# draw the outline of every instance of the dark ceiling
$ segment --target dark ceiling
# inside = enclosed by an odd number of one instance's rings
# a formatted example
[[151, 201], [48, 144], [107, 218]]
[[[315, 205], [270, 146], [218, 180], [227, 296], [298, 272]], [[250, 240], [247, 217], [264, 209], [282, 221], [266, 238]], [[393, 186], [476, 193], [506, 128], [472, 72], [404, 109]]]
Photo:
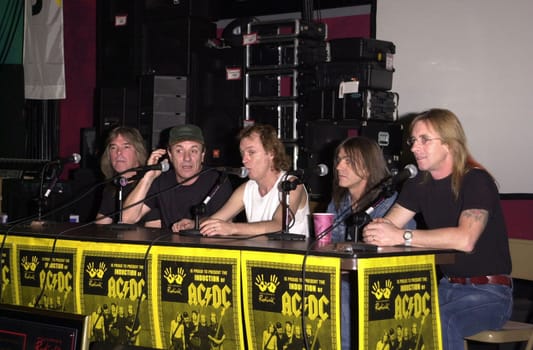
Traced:
[[253, 0], [214, 0], [219, 8], [221, 19], [274, 14], [278, 13], [295, 12], [300, 12], [304, 8], [304, 4], [312, 4], [314, 9], [324, 9], [351, 6], [373, 4], [377, 0], [314, 0]]

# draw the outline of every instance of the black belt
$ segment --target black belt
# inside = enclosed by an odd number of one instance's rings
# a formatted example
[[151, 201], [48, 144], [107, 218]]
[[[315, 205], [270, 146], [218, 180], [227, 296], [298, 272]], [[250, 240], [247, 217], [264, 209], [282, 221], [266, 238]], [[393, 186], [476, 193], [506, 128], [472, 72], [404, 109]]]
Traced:
[[448, 281], [451, 283], [456, 283], [465, 285], [468, 284], [478, 285], [489, 284], [505, 285], [506, 286], [511, 287], [512, 283], [512, 279], [506, 275], [489, 275], [485, 276], [465, 277], [448, 277]]

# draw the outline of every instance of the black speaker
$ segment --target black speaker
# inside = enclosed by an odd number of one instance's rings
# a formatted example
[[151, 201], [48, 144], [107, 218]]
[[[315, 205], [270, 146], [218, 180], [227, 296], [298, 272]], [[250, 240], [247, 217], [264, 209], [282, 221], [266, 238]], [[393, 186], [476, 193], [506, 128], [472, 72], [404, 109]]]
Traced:
[[116, 126], [125, 126], [138, 127], [138, 112], [139, 104], [138, 100], [139, 92], [135, 85], [130, 87], [102, 87], [97, 89], [98, 117], [98, 135], [104, 135]]
[[2, 126], [0, 129], [0, 158], [27, 158], [27, 152], [28, 140], [26, 134], [26, 123], [24, 111], [24, 81], [23, 66], [12, 64], [0, 64], [0, 113], [2, 116]]
[[81, 128], [80, 131], [80, 153], [81, 157], [80, 166], [81, 168], [85, 168], [98, 169], [99, 165], [99, 141], [97, 135], [96, 128]]
[[320, 177], [314, 175], [308, 176], [305, 180], [311, 199], [322, 201], [328, 201], [330, 197], [333, 179], [332, 175], [333, 171], [335, 152], [336, 147], [345, 139], [349, 137], [359, 136], [361, 126], [361, 122], [356, 120], [343, 122], [334, 122], [330, 120], [316, 120], [305, 123], [305, 129], [301, 143], [301, 150], [298, 160], [298, 168], [302, 169], [315, 167], [319, 164], [325, 164], [328, 168], [328, 175]]
[[190, 109], [189, 104], [190, 92], [188, 84], [188, 78], [183, 76], [173, 76], [145, 75], [141, 77], [140, 90], [140, 108], [138, 128], [150, 149], [161, 148], [165, 148], [168, 143], [168, 132], [171, 127], [187, 123], [187, 119]]
[[120, 86], [126, 83], [134, 83], [137, 75], [141, 72], [142, 63], [141, 59], [142, 47], [141, 37], [144, 7], [142, 0], [100, 0], [97, 4], [97, 77], [98, 85], [105, 85], [109, 86], [113, 84]]
[[239, 131], [242, 127], [243, 113], [243, 84], [241, 79], [228, 79], [228, 69], [241, 68], [243, 63], [244, 53], [244, 48], [239, 47], [221, 49], [210, 48], [200, 55], [197, 84], [193, 86], [198, 93], [193, 105], [197, 105], [196, 113], [191, 121], [202, 128], [207, 147], [206, 163], [215, 166], [233, 166], [237, 167], [242, 165], [237, 136]]
[[142, 74], [171, 75], [191, 75], [192, 58], [195, 53], [204, 48], [208, 39], [216, 37], [216, 24], [203, 19], [188, 17], [186, 18], [178, 18], [170, 20], [149, 22], [143, 24], [142, 35]]
[[208, 19], [212, 20], [216, 19], [219, 15], [220, 10], [224, 2], [219, 0], [144, 0], [145, 10], [147, 17], [151, 20], [161, 20], [182, 17], [192, 17]]
[[[20, 220], [18, 219], [28, 218], [37, 214], [39, 205], [39, 193], [41, 189], [39, 179], [33, 179], [29, 180], [23, 179], [9, 178], [2, 181], [2, 211], [8, 214], [9, 221]], [[41, 208], [46, 220], [68, 222], [69, 216], [72, 212], [73, 208], [66, 207], [58, 212], [54, 211], [52, 215], [47, 215], [47, 213], [69, 202], [72, 197], [72, 191], [69, 183], [64, 181], [58, 181], [53, 188], [48, 199], [46, 199]], [[42, 190], [44, 191], [51, 186], [50, 181], [45, 181]]]
[[[190, 14], [203, 14], [202, 5], [193, 5], [193, 0], [186, 1], [124, 0], [99, 0], [97, 8], [97, 77], [99, 85], [118, 86], [135, 83], [139, 75], [148, 74], [188, 75], [191, 53], [195, 48], [204, 46], [208, 38], [214, 38], [216, 34], [216, 25], [203, 16], [194, 16]], [[207, 2], [207, 0], [194, 0], [194, 4]]]

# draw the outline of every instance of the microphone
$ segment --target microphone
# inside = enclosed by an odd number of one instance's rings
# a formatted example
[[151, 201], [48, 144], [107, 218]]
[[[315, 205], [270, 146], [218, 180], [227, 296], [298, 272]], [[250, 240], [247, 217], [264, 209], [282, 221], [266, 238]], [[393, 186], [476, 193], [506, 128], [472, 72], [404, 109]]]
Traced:
[[121, 176], [117, 177], [118, 178], [113, 179], [113, 184], [118, 187], [125, 187], [128, 183], [129, 179], [125, 177]]
[[81, 159], [81, 155], [77, 153], [73, 153], [73, 154], [67, 157], [59, 158], [50, 162], [49, 164], [53, 164], [62, 165], [69, 163], [79, 164], [77, 163], [79, 163]]
[[386, 181], [387, 185], [394, 187], [402, 183], [406, 180], [410, 178], [414, 178], [418, 173], [418, 170], [416, 166], [412, 164], [409, 164], [404, 167], [404, 169], [399, 172], [395, 175], [391, 177], [390, 177], [388, 181]]
[[327, 165], [323, 164], [318, 164], [318, 165], [305, 169], [300, 169], [292, 170], [288, 172], [289, 175], [293, 175], [299, 177], [301, 177], [308, 174], [315, 175], [320, 177], [325, 176], [328, 174], [329, 170]]
[[145, 166], [132, 169], [130, 170], [132, 171], [136, 171], [145, 172], [153, 170], [156, 170], [164, 172], [168, 171], [170, 169], [170, 165], [168, 159], [163, 159], [162, 161], [156, 164], [150, 165]]
[[223, 173], [231, 175], [234, 175], [240, 178], [244, 178], [248, 177], [248, 171], [249, 170], [244, 167], [237, 168], [225, 167], [217, 167], [216, 170]]
[[[47, 166], [54, 165], [59, 165], [60, 172], [62, 170], [62, 166], [65, 164], [70, 163], [78, 164], [79, 163], [81, 159], [81, 155], [77, 153], [73, 153], [71, 156], [57, 159], [48, 163]], [[49, 197], [57, 183], [58, 182], [60, 173], [59, 174], [55, 171], [54, 170], [52, 180], [44, 193], [43, 198], [46, 199]]]
[[133, 181], [138, 180], [142, 178], [146, 172], [153, 170], [157, 170], [162, 172], [166, 172], [170, 169], [170, 165], [168, 159], [164, 159], [159, 163], [147, 166], [132, 168], [122, 172], [118, 175], [130, 172], [136, 172], [136, 174], [128, 178], [123, 176], [119, 176], [113, 180], [114, 185], [118, 186], [123, 187], [127, 185], [129, 181]]
[[[137, 167], [131, 168], [123, 171], [117, 174], [118, 175], [127, 174], [125, 173], [134, 172], [139, 172], [143, 175], [147, 172], [153, 170], [155, 170], [165, 172], [169, 170], [170, 169], [170, 165], [168, 159], [163, 159], [162, 161], [156, 164]], [[140, 177], [136, 178], [137, 179]]]
[[[227, 173], [224, 173], [224, 172], [219, 176], [218, 180], [211, 190], [202, 203], [205, 206], [209, 203], [212, 198], [217, 192], [221, 186], [226, 180], [227, 178]], [[243, 168], [243, 169], [247, 170], [244, 168]]]
[[[195, 227], [192, 229], [180, 230], [179, 234], [183, 236], [201, 236], [200, 229], [199, 230], [200, 222], [200, 216], [205, 214], [207, 207], [207, 205], [215, 195], [227, 179], [227, 172], [221, 172], [217, 181], [205, 198], [204, 198], [203, 202], [192, 207], [195, 223]], [[248, 170], [243, 167], [240, 169]], [[247, 176], [247, 170], [246, 174]]]

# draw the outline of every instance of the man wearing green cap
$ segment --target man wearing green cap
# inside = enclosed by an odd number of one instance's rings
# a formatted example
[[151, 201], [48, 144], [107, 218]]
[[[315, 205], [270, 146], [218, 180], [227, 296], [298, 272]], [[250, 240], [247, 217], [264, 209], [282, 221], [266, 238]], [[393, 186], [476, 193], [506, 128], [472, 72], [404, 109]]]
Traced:
[[[197, 126], [189, 124], [174, 126], [170, 131], [167, 151], [163, 149], [157, 149], [152, 152], [146, 165], [155, 165], [167, 154], [173, 166], [169, 171], [165, 172], [157, 170], [147, 172], [127, 198], [124, 205], [123, 222], [128, 223], [136, 223], [145, 215], [153, 209], [158, 209], [160, 213], [160, 220], [148, 222], [146, 226], [169, 228], [176, 222], [184, 218], [193, 218], [192, 208], [203, 203], [205, 199], [219, 183], [220, 174], [214, 170], [204, 169], [203, 164], [205, 153], [205, 144], [202, 132]], [[232, 193], [231, 184], [227, 181], [222, 181], [219, 188], [206, 205], [205, 215], [210, 215], [218, 210], [225, 203]]]

